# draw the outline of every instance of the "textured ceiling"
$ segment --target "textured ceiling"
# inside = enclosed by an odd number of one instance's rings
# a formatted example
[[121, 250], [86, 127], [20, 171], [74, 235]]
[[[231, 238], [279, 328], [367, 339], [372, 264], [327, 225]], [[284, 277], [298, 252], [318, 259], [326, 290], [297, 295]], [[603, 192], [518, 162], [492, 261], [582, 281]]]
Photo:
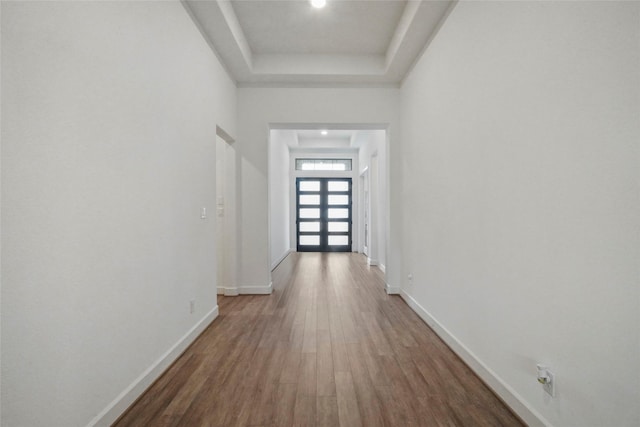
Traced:
[[328, 86], [337, 85], [399, 85], [445, 19], [454, 3], [452, 0], [327, 0], [327, 7], [315, 10], [307, 0], [182, 0], [185, 7], [204, 36], [239, 86], [312, 85]]

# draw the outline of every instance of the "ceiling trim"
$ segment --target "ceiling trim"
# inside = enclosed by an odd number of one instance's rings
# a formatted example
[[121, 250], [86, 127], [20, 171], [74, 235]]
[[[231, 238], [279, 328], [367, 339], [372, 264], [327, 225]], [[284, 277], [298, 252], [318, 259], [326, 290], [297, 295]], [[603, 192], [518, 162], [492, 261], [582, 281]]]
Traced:
[[190, 6], [187, 0], [179, 0], [183, 7], [209, 47], [216, 57], [220, 63], [222, 67], [228, 76], [234, 83], [238, 88], [238, 82], [233, 73], [225, 61], [221, 56], [215, 46], [208, 32], [204, 29], [203, 25], [200, 21], [196, 16], [195, 13]]
[[425, 53], [437, 35], [440, 31], [450, 15], [460, 1], [461, 0], [450, 0], [448, 5], [446, 9], [434, 27], [431, 33], [427, 39], [424, 45], [417, 54], [414, 58], [411, 64], [406, 71], [405, 74], [399, 84], [400, 88], [403, 85], [406, 78], [411, 72], [413, 70], [420, 59]]
[[230, 0], [218, 0], [217, 3], [224, 18], [229, 28], [239, 50], [248, 68], [251, 70], [253, 69], [253, 55], [247, 39], [231, 4]]
[[239, 88], [321, 88], [350, 88], [354, 89], [379, 88], [391, 88], [396, 89], [401, 87], [401, 82], [382, 83], [376, 82], [336, 82], [331, 80], [327, 81], [319, 81], [311, 76], [305, 80], [303, 79], [297, 79], [297, 81], [285, 81], [263, 82], [236, 82], [236, 86]]
[[385, 62], [386, 70], [388, 70], [400, 48], [404, 39], [405, 39], [411, 25], [415, 18], [421, 2], [415, 1], [409, 1], [406, 5], [395, 32], [386, 52]]
[[310, 123], [295, 123], [291, 122], [285, 123], [274, 122], [268, 124], [269, 130], [321, 130], [325, 129], [336, 130], [352, 130], [356, 131], [365, 130], [388, 130], [389, 126], [389, 123], [330, 123], [326, 122]]
[[301, 155], [318, 153], [335, 154], [345, 153], [354, 154], [359, 152], [359, 148], [355, 147], [289, 147], [289, 151], [294, 154], [299, 154]]
[[252, 49], [231, 0], [180, 0], [238, 87], [399, 87], [433, 38], [450, 12], [457, 0], [409, 0], [405, 4], [390, 41], [383, 54], [349, 54], [327, 53], [323, 54], [277, 53], [256, 54]]

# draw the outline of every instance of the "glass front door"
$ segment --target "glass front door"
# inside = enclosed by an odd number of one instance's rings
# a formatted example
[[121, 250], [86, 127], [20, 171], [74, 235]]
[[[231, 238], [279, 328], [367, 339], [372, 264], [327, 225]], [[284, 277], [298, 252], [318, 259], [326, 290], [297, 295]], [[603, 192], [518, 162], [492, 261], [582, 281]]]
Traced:
[[297, 234], [297, 251], [302, 252], [348, 252], [352, 250], [351, 244], [352, 228], [352, 178], [296, 178], [296, 212]]

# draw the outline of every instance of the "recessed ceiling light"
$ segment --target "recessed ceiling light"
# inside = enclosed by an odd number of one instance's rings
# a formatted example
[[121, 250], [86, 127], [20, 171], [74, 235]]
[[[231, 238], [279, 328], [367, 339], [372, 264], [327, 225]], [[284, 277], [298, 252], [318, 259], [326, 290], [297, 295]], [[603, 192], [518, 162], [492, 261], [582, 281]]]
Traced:
[[321, 135], [326, 136], [328, 133], [328, 131], [326, 130], [322, 130], [321, 133]]
[[326, 0], [310, 0], [311, 5], [315, 8], [319, 8], [318, 9], [322, 8], [326, 6]]

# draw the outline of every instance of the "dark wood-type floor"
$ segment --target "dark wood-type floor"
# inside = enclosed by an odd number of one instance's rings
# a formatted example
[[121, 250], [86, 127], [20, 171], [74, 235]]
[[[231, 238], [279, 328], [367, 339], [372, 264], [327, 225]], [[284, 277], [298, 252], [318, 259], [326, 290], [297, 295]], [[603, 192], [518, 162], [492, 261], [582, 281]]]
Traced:
[[114, 426], [346, 426], [519, 426], [523, 425], [508, 409], [398, 296], [388, 296], [383, 290], [383, 279], [379, 269], [368, 267], [363, 256], [349, 253], [293, 253], [273, 272], [274, 294], [267, 296], [219, 297], [220, 315], [176, 362], [121, 418]]

